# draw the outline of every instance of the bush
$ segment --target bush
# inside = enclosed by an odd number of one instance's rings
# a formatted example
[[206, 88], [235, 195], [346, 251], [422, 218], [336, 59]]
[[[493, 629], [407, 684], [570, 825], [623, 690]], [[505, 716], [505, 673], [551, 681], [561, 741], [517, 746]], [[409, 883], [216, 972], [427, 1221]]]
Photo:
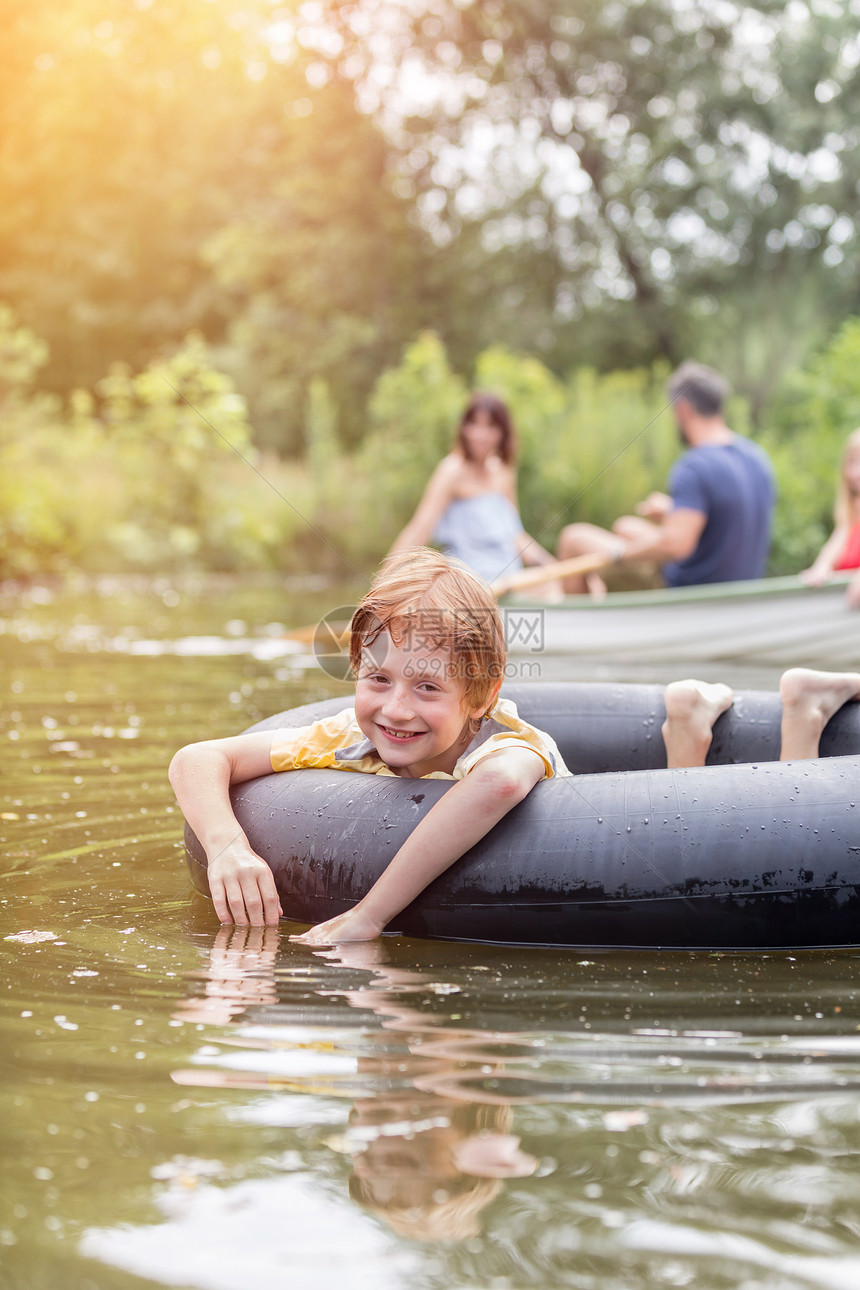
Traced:
[[[61, 572], [73, 565], [90, 571], [159, 570], [195, 566], [222, 570], [288, 564], [299, 533], [305, 534], [301, 511], [309, 512], [314, 504], [306, 469], [289, 470], [274, 459], [262, 463], [252, 446], [245, 406], [226, 377], [213, 368], [204, 342], [192, 335], [179, 352], [136, 375], [117, 365], [99, 386], [100, 404], [86, 391], [75, 391], [66, 408], [57, 399], [31, 392], [33, 377], [46, 356], [44, 346], [17, 324], [9, 311], [0, 308], [0, 379], [4, 432], [0, 453], [0, 575], [8, 577]], [[284, 497], [299, 492], [300, 504], [291, 508]]]
[[[562, 380], [534, 357], [494, 346], [478, 356], [471, 384], [451, 368], [442, 342], [432, 332], [419, 335], [396, 367], [382, 374], [371, 396], [367, 436], [355, 453], [342, 453], [333, 395], [322, 380], [312, 381], [304, 414], [306, 463], [288, 463], [255, 450], [245, 405], [198, 336], [189, 336], [179, 351], [136, 374], [115, 366], [93, 394], [77, 390], [65, 404], [32, 388], [48, 354], [44, 344], [0, 305], [0, 576], [30, 576], [79, 567], [90, 571], [252, 568], [371, 572], [412, 514], [436, 465], [450, 449], [470, 388], [493, 390], [510, 404], [520, 439], [519, 496], [525, 527], [551, 551], [564, 524], [584, 519], [606, 527], [654, 488], [662, 488], [681, 447], [666, 403], [664, 367], [604, 374], [581, 367]], [[860, 320], [850, 320], [805, 372], [792, 373], [763, 438], [776, 467], [780, 491], [770, 572], [794, 572], [808, 565], [831, 529], [833, 498], [844, 439], [860, 422]], [[737, 400], [729, 408], [730, 425], [748, 431], [747, 404]]]
[[469, 396], [465, 381], [451, 370], [442, 342], [433, 333], [424, 333], [405, 351], [401, 365], [384, 373], [374, 387], [369, 406], [370, 425], [367, 437], [355, 456], [343, 463], [336, 477], [340, 482], [341, 500], [339, 533], [349, 555], [365, 565], [375, 566], [414, 511], [434, 468], [452, 446], [455, 430]]
[[833, 507], [844, 443], [848, 435], [860, 424], [860, 319], [850, 319], [805, 371], [791, 373], [775, 412], [765, 442], [775, 464], [780, 490], [771, 561], [773, 573], [791, 573], [809, 566], [833, 527]]

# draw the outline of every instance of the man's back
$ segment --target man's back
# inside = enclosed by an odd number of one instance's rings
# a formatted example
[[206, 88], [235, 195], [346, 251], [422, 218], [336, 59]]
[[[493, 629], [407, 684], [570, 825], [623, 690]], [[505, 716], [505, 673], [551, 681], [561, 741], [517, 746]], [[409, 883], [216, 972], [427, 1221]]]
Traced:
[[670, 475], [669, 486], [674, 509], [688, 508], [706, 514], [706, 523], [695, 551], [685, 559], [665, 566], [663, 571], [667, 586], [680, 586], [758, 578], [764, 575], [770, 543], [771, 520], [775, 496], [773, 470], [765, 451], [742, 436], [735, 435], [728, 443], [702, 445], [690, 449], [675, 465]]

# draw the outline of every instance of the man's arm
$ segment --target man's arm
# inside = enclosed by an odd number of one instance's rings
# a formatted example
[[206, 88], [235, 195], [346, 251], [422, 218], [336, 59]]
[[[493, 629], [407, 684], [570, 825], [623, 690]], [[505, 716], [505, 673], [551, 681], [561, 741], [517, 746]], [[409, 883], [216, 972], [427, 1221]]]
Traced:
[[628, 561], [654, 561], [661, 564], [671, 561], [685, 560], [696, 550], [707, 520], [705, 512], [686, 508], [678, 508], [668, 512], [659, 525], [655, 526], [655, 534], [624, 540], [624, 548], [619, 558]]
[[374, 939], [385, 926], [434, 880], [482, 838], [545, 776], [545, 765], [540, 755], [521, 746], [489, 754], [462, 780], [456, 782], [418, 824], [369, 892], [353, 909], [291, 939], [311, 946]]
[[271, 732], [260, 732], [191, 744], [179, 750], [170, 764], [169, 777], [184, 817], [197, 836], [207, 855], [209, 888], [220, 922], [259, 925], [277, 923], [282, 912], [273, 875], [265, 861], [253, 851], [233, 812], [229, 795], [230, 786], [271, 772]]

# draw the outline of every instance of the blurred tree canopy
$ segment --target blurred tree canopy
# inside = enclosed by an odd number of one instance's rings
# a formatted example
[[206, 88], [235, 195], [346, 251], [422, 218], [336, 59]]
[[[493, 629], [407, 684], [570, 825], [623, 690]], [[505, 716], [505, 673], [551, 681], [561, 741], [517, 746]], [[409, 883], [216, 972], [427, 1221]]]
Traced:
[[373, 380], [424, 327], [439, 333], [460, 371], [493, 343], [533, 352], [560, 375], [578, 361], [606, 370], [695, 355], [728, 371], [760, 417], [787, 367], [805, 360], [858, 305], [857, 191], [860, 178], [860, 47], [855, 0], [474, 0], [107, 0], [6, 0], [0, 64], [0, 159], [5, 187], [0, 217], [0, 295], [51, 349], [40, 382], [59, 392], [94, 384], [117, 358], [138, 369], [197, 328], [247, 397], [259, 441], [287, 452], [301, 452], [309, 384], [325, 379], [346, 445], [362, 437]]
[[[620, 368], [661, 356], [674, 363], [692, 353], [728, 371], [751, 398], [757, 416], [786, 366], [804, 359], [858, 303], [857, 191], [860, 178], [858, 5], [805, 0], [475, 0], [431, 0], [418, 6], [387, 0], [328, 0], [326, 13], [344, 39], [343, 65], [350, 65], [364, 99], [385, 121], [428, 227], [462, 260], [459, 318], [480, 343], [527, 344], [559, 372], [578, 359]], [[409, 92], [426, 100], [422, 111], [409, 110]], [[486, 308], [488, 281], [495, 308]]]
[[421, 244], [428, 241], [409, 219], [410, 205], [391, 190], [386, 143], [374, 123], [357, 109], [351, 87], [304, 39], [292, 15], [261, 0], [136, 0], [132, 3], [98, 0], [8, 0], [3, 13], [9, 27], [0, 52], [0, 164], [4, 178], [4, 202], [0, 211], [0, 294], [49, 345], [52, 358], [45, 378], [55, 390], [93, 386], [114, 359], [139, 367], [159, 352], [179, 344], [191, 327], [224, 346], [223, 361], [250, 396], [261, 438], [291, 452], [300, 449], [303, 404], [308, 383], [323, 371], [337, 395], [347, 432], [355, 434], [375, 375], [418, 327]]
[[[450, 411], [471, 384], [494, 385], [513, 402], [523, 436], [522, 493], [531, 526], [549, 511], [607, 520], [652, 470], [660, 484], [669, 444], [659, 435], [607, 475], [604, 461], [657, 413], [665, 370], [687, 356], [713, 363], [734, 382], [745, 422], [763, 431], [788, 472], [788, 443], [811, 458], [813, 425], [825, 425], [824, 394], [810, 395], [815, 371], [833, 375], [839, 329], [860, 312], [857, 194], [860, 189], [860, 0], [233, 0], [5, 0], [0, 62], [0, 302], [0, 391], [4, 412], [0, 450], [8, 467], [32, 476], [3, 482], [0, 521], [25, 570], [58, 558], [101, 560], [50, 473], [66, 464], [86, 494], [86, 454], [101, 463], [111, 533], [103, 553], [127, 561], [277, 562], [298, 521], [279, 515], [277, 491], [225, 511], [229, 456], [210, 458], [179, 397], [166, 398], [162, 385], [192, 365], [194, 395], [229, 428], [241, 422], [247, 453], [263, 452], [279, 489], [289, 480], [324, 530], [355, 510], [369, 559], [447, 440]], [[809, 531], [784, 532], [782, 563], [798, 558], [826, 523], [830, 501], [799, 486], [796, 515]], [[364, 510], [353, 472], [365, 472], [388, 500]], [[229, 521], [220, 537], [203, 477]], [[149, 521], [162, 535], [146, 556], [141, 534]], [[157, 476], [149, 492], [135, 475], [144, 461]], [[843, 432], [831, 416], [827, 454]]]

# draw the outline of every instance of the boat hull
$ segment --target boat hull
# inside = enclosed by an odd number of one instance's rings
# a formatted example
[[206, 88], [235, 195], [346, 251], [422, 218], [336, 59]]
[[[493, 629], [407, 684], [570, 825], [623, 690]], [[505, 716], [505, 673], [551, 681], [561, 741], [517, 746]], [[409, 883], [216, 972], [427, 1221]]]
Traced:
[[[575, 776], [541, 782], [525, 800], [394, 920], [388, 931], [422, 937], [579, 948], [767, 949], [832, 947], [860, 942], [860, 705], [848, 705], [826, 729], [819, 760], [789, 763], [770, 761], [778, 750], [778, 696], [747, 691], [718, 722], [707, 768], [667, 770], [660, 728], [664, 713], [660, 686], [561, 683], [508, 688], [522, 715], [553, 734]], [[287, 917], [315, 924], [351, 907], [380, 875], [419, 820], [451, 785], [445, 782], [316, 770], [265, 776], [233, 789], [233, 807], [252, 844], [272, 868]], [[273, 716], [253, 729], [300, 725], [345, 706], [340, 699]], [[186, 828], [186, 853], [194, 884], [206, 893], [206, 858], [194, 833]]]
[[845, 576], [822, 588], [809, 588], [795, 577], [667, 590], [609, 594], [602, 602], [575, 596], [555, 606], [522, 601], [504, 608], [509, 653], [518, 657], [544, 653], [640, 664], [644, 662], [703, 664], [734, 661], [780, 667], [803, 665], [834, 669], [857, 667], [860, 639], [860, 614], [848, 608], [845, 598]]

